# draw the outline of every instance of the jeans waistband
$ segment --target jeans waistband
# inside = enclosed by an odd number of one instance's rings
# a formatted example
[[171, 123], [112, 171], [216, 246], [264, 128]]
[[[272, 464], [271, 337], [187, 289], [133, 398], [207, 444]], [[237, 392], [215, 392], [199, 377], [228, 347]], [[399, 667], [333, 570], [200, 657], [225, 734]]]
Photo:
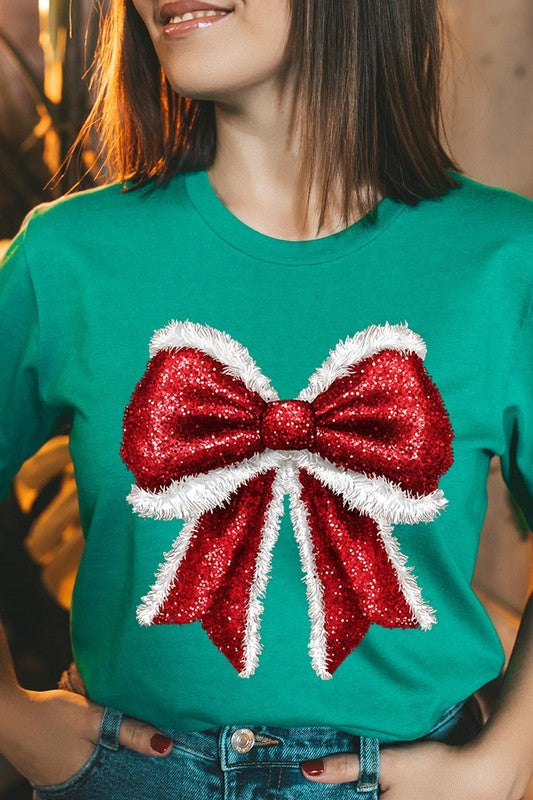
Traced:
[[[256, 725], [251, 728], [232, 726], [187, 732], [160, 727], [160, 731], [173, 738], [173, 746], [204, 759], [217, 761], [217, 766], [225, 772], [247, 768], [296, 767], [311, 757], [318, 758], [340, 750], [358, 752], [361, 768], [355, 785], [362, 798], [377, 797], [380, 761], [379, 742], [376, 738], [353, 735], [327, 726], [295, 727], [288, 728], [272, 726]], [[99, 744], [111, 750], [117, 750], [119, 746], [119, 735], [123, 712], [105, 705], [100, 727]]]
[[[226, 726], [198, 731], [186, 731], [169, 728], [159, 727], [160, 731], [171, 738], [175, 745], [198, 755], [214, 759], [220, 759], [222, 766], [229, 769], [240, 765], [284, 762], [291, 761], [297, 763], [307, 759], [311, 750], [316, 758], [334, 751], [344, 751], [357, 752], [371, 739], [380, 744], [386, 744], [396, 740], [379, 737], [360, 736], [328, 726], [284, 727], [260, 724]], [[446, 709], [428, 735], [458, 714], [470, 698], [466, 698]]]
[[[359, 752], [375, 744], [387, 744], [398, 740], [380, 737], [360, 736], [328, 726], [283, 727], [260, 724], [230, 725], [196, 731], [186, 731], [158, 726], [158, 730], [172, 739], [174, 745], [202, 757], [220, 760], [223, 767], [227, 769], [247, 764], [300, 762], [307, 759], [311, 750], [317, 758], [335, 751]], [[102, 721], [101, 737], [104, 744], [112, 748], [118, 746], [118, 738], [123, 712], [107, 706]], [[74, 663], [63, 673], [58, 687], [86, 695], [85, 688]], [[430, 731], [424, 735], [428, 736], [459, 714], [465, 703], [477, 700], [471, 695], [446, 709]], [[365, 751], [366, 760], [372, 761], [372, 755]]]
[[264, 725], [239, 726], [235, 725], [200, 731], [178, 731], [170, 729], [160, 728], [162, 732], [172, 738], [175, 745], [197, 754], [220, 760], [222, 767], [229, 768], [245, 765], [291, 761], [295, 763], [306, 760], [312, 750], [315, 758], [331, 753], [332, 749], [358, 751], [361, 737], [326, 726], [283, 727]]

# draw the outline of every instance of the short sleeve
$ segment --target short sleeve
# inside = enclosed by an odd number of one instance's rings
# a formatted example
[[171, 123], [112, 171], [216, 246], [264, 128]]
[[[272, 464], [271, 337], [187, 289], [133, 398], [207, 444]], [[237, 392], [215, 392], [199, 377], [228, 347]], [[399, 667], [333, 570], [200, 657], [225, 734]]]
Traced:
[[52, 434], [56, 425], [58, 415], [46, 406], [41, 397], [39, 377], [40, 363], [39, 330], [39, 318], [36, 298], [25, 254], [25, 240], [26, 226], [13, 241], [0, 265], [0, 498], [4, 497], [8, 491], [11, 481], [23, 462], [37, 451]]
[[503, 415], [503, 421], [505, 441], [505, 449], [501, 456], [502, 474], [509, 490], [524, 514], [529, 526], [533, 531], [533, 314], [531, 309], [522, 326], [519, 335], [514, 344], [513, 355], [511, 359]]

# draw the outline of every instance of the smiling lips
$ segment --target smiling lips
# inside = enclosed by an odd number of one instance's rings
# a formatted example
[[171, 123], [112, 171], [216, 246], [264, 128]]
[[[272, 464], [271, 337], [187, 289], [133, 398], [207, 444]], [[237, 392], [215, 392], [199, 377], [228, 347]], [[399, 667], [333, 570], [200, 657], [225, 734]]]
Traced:
[[180, 24], [185, 22], [194, 23], [197, 19], [202, 19], [209, 24], [230, 13], [233, 9], [211, 3], [206, 0], [175, 0], [172, 2], [167, 2], [162, 5], [159, 14], [159, 21], [164, 26]]

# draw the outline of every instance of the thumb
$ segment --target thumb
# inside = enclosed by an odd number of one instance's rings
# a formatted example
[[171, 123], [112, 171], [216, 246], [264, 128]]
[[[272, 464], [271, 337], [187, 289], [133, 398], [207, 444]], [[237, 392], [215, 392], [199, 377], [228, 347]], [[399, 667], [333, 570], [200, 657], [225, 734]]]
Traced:
[[359, 758], [355, 753], [347, 752], [341, 752], [310, 761], [300, 763], [301, 769], [304, 775], [308, 780], [319, 783], [340, 783], [356, 781], [359, 777]]
[[122, 720], [119, 736], [119, 743], [131, 749], [141, 753], [153, 755], [168, 755], [172, 750], [172, 740], [147, 723], [134, 719], [130, 717], [124, 716]]

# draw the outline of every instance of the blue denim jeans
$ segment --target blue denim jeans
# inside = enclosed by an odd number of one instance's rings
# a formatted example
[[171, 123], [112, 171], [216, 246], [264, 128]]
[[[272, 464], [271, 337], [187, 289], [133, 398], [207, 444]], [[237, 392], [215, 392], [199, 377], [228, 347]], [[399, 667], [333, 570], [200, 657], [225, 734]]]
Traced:
[[[77, 774], [61, 784], [46, 786], [34, 786], [34, 798], [41, 800], [63, 799], [90, 800], [274, 800], [326, 800], [330, 798], [352, 800], [377, 800], [379, 793], [380, 746], [394, 746], [390, 740], [354, 735], [329, 727], [229, 726], [192, 732], [161, 728], [173, 741], [173, 750], [166, 758], [142, 754], [120, 745], [118, 739], [123, 713], [106, 705], [102, 719], [98, 744], [89, 759]], [[430, 732], [422, 738], [460, 745], [474, 738], [484, 724], [477, 698], [472, 696], [449, 708]], [[301, 774], [299, 763], [338, 752], [357, 752], [360, 758], [359, 780], [340, 784], [322, 784], [310, 781]]]

